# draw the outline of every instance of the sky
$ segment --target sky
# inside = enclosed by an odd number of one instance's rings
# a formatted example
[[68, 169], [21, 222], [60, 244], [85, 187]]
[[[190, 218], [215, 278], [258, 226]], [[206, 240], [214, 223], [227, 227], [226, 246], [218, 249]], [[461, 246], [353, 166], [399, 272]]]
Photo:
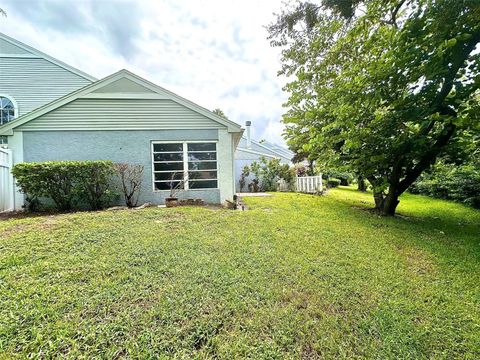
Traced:
[[243, 125], [248, 121], [252, 121], [252, 137], [283, 144], [281, 116], [284, 111], [282, 104], [288, 96], [281, 90], [286, 80], [277, 76], [280, 65], [279, 49], [270, 47], [265, 26], [274, 21], [274, 13], [279, 13], [282, 5], [281, 0], [207, 0], [36, 0], [1, 0], [0, 5], [7, 13], [7, 17], [0, 19], [0, 31], [77, 68], [99, 79], [124, 68], [133, 72], [208, 109], [221, 108], [231, 120]]

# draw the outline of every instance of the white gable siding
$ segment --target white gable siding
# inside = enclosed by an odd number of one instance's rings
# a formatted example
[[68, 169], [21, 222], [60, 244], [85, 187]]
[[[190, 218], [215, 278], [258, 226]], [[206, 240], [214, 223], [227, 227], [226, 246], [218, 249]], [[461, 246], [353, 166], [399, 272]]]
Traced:
[[143, 99], [78, 99], [20, 126], [19, 130], [27, 131], [60, 130], [132, 130], [165, 129], [219, 129], [227, 127], [171, 100]]
[[2, 56], [0, 53], [0, 94], [5, 94], [13, 97], [17, 102], [20, 116], [29, 112], [60, 97], [72, 92], [91, 83], [91, 81], [69, 71], [42, 58], [28, 57], [16, 57]]
[[93, 93], [153, 93], [155, 92], [141, 85], [130, 80], [125, 78], [121, 78], [92, 92]]
[[22, 54], [20, 55], [30, 54], [29, 52], [5, 40], [1, 38], [0, 39], [0, 54]]

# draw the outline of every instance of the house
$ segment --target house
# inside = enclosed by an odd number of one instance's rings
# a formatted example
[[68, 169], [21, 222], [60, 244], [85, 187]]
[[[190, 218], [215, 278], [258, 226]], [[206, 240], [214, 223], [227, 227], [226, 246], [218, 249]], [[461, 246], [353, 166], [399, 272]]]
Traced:
[[[244, 166], [249, 166], [254, 162], [258, 162], [263, 158], [268, 160], [278, 158], [282, 164], [292, 164], [292, 158], [294, 157], [294, 153], [288, 149], [266, 141], [256, 141], [251, 139], [251, 122], [247, 121], [245, 125], [246, 130], [240, 141], [235, 153], [236, 192], [240, 192], [248, 190], [246, 186], [242, 190], [240, 184], [240, 180]], [[247, 179], [247, 185], [252, 179], [251, 174]]]
[[[126, 70], [122, 70], [99, 80], [18, 41], [0, 33], [0, 136], [4, 144], [11, 152], [14, 163], [59, 160], [105, 160], [144, 165], [144, 176], [140, 202], [163, 203], [169, 192], [172, 175], [180, 173], [186, 179], [185, 190], [179, 194], [179, 198], [198, 198], [210, 203], [222, 203], [233, 198], [235, 191], [235, 171], [234, 154], [243, 132], [241, 126]], [[16, 190], [13, 207], [20, 210], [25, 197]]]

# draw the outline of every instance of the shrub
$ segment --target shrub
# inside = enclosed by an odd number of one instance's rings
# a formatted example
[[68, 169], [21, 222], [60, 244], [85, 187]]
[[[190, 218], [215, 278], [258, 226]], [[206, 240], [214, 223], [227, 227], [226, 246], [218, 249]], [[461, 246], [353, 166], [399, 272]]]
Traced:
[[82, 163], [85, 165], [80, 167], [80, 182], [82, 199], [84, 199], [90, 206], [94, 210], [99, 210], [110, 204], [115, 195], [111, 188], [111, 179], [114, 172], [113, 162], [105, 161], [90, 161]]
[[[108, 183], [109, 178], [112, 173], [112, 163], [108, 161], [50, 161], [46, 162], [22, 163], [14, 166], [12, 172], [20, 189], [27, 197], [29, 204], [36, 204], [34, 208], [38, 208], [40, 198], [47, 198], [51, 199], [59, 210], [64, 211], [72, 210], [80, 203], [84, 202], [89, 204], [94, 209], [100, 209], [107, 202], [110, 194]], [[29, 205], [29, 209], [33, 208]]]
[[433, 168], [431, 172], [423, 174], [420, 179], [411, 186], [410, 192], [413, 193], [460, 202], [473, 207], [480, 208], [480, 170], [474, 165], [467, 165], [459, 166], [452, 164], [437, 163]]
[[341, 183], [341, 179], [331, 178], [327, 180], [327, 187], [330, 188], [334, 188], [338, 187]]
[[143, 165], [139, 165], [124, 163], [116, 163], [114, 165], [115, 171], [121, 182], [121, 188], [127, 207], [131, 208], [137, 206], [140, 194], [143, 177], [144, 167]]
[[247, 179], [250, 174], [250, 170], [249, 166], [245, 165], [242, 170], [242, 173], [239, 180], [240, 190], [240, 192], [243, 192], [244, 188], [245, 188], [246, 182]]
[[334, 178], [340, 180], [340, 185], [345, 186], [352, 184], [354, 177], [351, 173], [337, 170], [325, 170], [322, 175], [323, 178], [327, 180], [330, 178]]
[[276, 191], [278, 186], [278, 181], [282, 179], [286, 182], [287, 186], [291, 189], [293, 188], [296, 173], [295, 168], [291, 167], [287, 164], [282, 164], [279, 159], [276, 158], [268, 160], [263, 156], [259, 162], [253, 162], [250, 167], [251, 171], [255, 178], [253, 180], [249, 185], [249, 189], [255, 191]]

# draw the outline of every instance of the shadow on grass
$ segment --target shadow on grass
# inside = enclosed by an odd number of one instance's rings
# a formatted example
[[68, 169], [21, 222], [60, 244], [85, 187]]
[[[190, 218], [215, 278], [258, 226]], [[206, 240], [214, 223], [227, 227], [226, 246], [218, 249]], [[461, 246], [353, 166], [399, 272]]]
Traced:
[[[480, 211], [460, 204], [444, 200], [434, 199], [418, 195], [406, 194], [401, 197], [397, 217], [384, 217], [373, 211], [373, 196], [371, 192], [362, 193], [353, 188], [344, 188], [334, 189], [331, 194], [327, 195], [332, 201], [343, 206], [349, 215], [347, 226], [364, 226], [367, 221], [375, 227], [390, 227], [393, 234], [391, 241], [399, 245], [407, 243], [454, 262], [474, 261], [477, 267], [480, 263]], [[343, 198], [342, 194], [348, 195]]]

